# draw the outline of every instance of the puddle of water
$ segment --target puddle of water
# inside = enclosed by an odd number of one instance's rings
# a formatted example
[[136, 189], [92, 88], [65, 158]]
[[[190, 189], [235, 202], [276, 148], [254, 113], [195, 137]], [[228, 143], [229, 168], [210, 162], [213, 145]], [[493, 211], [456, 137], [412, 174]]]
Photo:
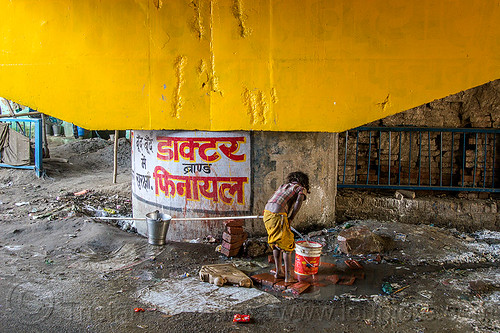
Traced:
[[[368, 263], [361, 261], [364, 269], [351, 269], [343, 262], [348, 258], [343, 256], [338, 259], [329, 255], [321, 255], [321, 261], [322, 263], [316, 276], [310, 276], [306, 281], [314, 284], [305, 292], [299, 296], [303, 299], [326, 300], [331, 300], [344, 294], [348, 294], [361, 299], [365, 296], [377, 295], [382, 294], [382, 284], [387, 281], [393, 279], [397, 280], [415, 274], [419, 275], [421, 274], [439, 271], [445, 269], [457, 268], [462, 269], [469, 268], [479, 268], [483, 266], [495, 266], [495, 264], [478, 264], [439, 266], [407, 266], [403, 264], [383, 263], [385, 264]], [[334, 274], [341, 276], [349, 276], [353, 275], [357, 276], [355, 281], [351, 286], [347, 285], [333, 284], [325, 278]], [[273, 289], [258, 287], [275, 295], [288, 295]], [[273, 264], [268, 264], [268, 267], [250, 275], [268, 272], [275, 267]]]

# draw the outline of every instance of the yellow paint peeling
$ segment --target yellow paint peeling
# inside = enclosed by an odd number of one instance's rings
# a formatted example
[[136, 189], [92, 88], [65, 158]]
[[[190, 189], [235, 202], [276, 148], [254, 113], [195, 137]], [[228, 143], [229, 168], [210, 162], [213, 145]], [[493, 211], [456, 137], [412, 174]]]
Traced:
[[388, 94], [383, 102], [377, 103], [375, 104], [381, 108], [384, 113], [389, 106], [390, 108], [390, 94]]
[[180, 118], [180, 112], [183, 106], [183, 101], [181, 93], [181, 89], [185, 82], [184, 77], [184, 69], [186, 65], [187, 61], [186, 56], [179, 56], [176, 60], [174, 64], [175, 73], [176, 81], [176, 86], [174, 90], [173, 97], [172, 108], [172, 112], [171, 116], [178, 119]]
[[267, 123], [267, 118], [269, 111], [269, 107], [263, 92], [259, 90], [258, 94], [257, 115], [259, 116], [259, 120], [262, 125], [268, 124]]
[[207, 66], [204, 60], [202, 59], [201, 59], [197, 68], [197, 71], [200, 76], [206, 71], [206, 68]]
[[277, 96], [277, 93], [275, 88], [273, 88], [275, 87], [271, 88], [270, 94], [272, 103], [276, 104], [279, 100]]
[[258, 90], [254, 91], [250, 91], [248, 88], [244, 88], [242, 95], [243, 104], [247, 107], [247, 115], [249, 116], [250, 124], [254, 125], [259, 124], [264, 126], [267, 122], [269, 114], [269, 107], [263, 92]]
[[249, 29], [246, 25], [246, 16], [243, 11], [243, 0], [234, 0], [233, 3], [232, 9], [233, 15], [236, 19], [238, 23], [239, 33], [242, 38], [244, 38], [251, 34], [251, 29]]
[[204, 37], [205, 30], [203, 26], [203, 21], [201, 13], [201, 7], [202, 1], [200, 0], [194, 1], [194, 0], [190, 3], [193, 8], [195, 15], [194, 13], [194, 18], [192, 26], [194, 31], [197, 35], [200, 40]]
[[154, 5], [156, 8], [157, 9], [161, 9], [163, 5], [163, 1], [161, 0], [153, 0]]
[[214, 9], [213, 6], [214, 4], [212, 0], [210, 2], [210, 60], [210, 72], [209, 76], [210, 92], [217, 92], [223, 95], [223, 92], [219, 88], [219, 80], [216, 74], [215, 67], [216, 61], [215, 63], [214, 40], [214, 26], [213, 28], [214, 12], [213, 14]]

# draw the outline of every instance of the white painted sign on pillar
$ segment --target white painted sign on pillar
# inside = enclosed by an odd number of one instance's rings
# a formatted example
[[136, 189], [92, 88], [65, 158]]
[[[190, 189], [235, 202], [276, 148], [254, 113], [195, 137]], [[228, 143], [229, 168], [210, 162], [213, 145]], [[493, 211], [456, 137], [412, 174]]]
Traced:
[[190, 131], [136, 131], [132, 131], [132, 193], [139, 200], [157, 207], [181, 213], [191, 212], [211, 214], [229, 212], [249, 212], [251, 207], [251, 174], [250, 157], [251, 149], [250, 134], [246, 132], [212, 132]]

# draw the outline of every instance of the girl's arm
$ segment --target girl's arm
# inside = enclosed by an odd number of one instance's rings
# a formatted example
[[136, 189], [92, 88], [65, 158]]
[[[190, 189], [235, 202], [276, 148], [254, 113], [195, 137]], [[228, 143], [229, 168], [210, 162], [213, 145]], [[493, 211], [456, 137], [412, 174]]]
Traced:
[[305, 196], [303, 193], [299, 193], [292, 209], [291, 213], [290, 213], [288, 218], [289, 222], [291, 222], [300, 209]]

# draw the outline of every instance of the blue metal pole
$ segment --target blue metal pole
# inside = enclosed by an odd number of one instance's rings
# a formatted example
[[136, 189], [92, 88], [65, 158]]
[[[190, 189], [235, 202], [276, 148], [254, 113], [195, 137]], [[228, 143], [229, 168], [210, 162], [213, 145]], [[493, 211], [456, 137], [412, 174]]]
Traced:
[[345, 149], [344, 164], [344, 168], [343, 179], [342, 183], [345, 184], [346, 165], [347, 157], [348, 137], [348, 131], [346, 131], [345, 134]]
[[409, 170], [408, 177], [408, 185], [412, 184], [411, 183], [411, 160], [412, 142], [412, 132], [410, 132], [409, 135], [409, 161], [408, 172]]
[[399, 160], [398, 177], [398, 185], [401, 185], [401, 152], [401, 140], [403, 133], [404, 132], [399, 132]]
[[475, 137], [475, 145], [474, 162], [474, 167], [473, 182], [472, 187], [476, 187], [476, 178], [477, 160], [477, 153], [478, 139], [478, 135], [476, 132]]
[[36, 119], [35, 126], [35, 170], [37, 177], [41, 177], [42, 173], [42, 124], [41, 119]]
[[485, 148], [484, 151], [484, 158], [483, 179], [483, 188], [485, 188], [486, 175], [487, 171], [486, 169], [487, 159], [487, 133], [485, 133], [485, 140], [484, 144]]
[[355, 184], [357, 184], [357, 174], [358, 160], [358, 156], [359, 138], [359, 131], [358, 129], [356, 136], [356, 144], [355, 161]]
[[369, 144], [368, 159], [367, 176], [366, 184], [370, 183], [369, 182], [370, 165], [371, 157], [371, 150], [372, 134], [370, 130], [369, 135]]
[[453, 165], [454, 161], [453, 157], [454, 153], [454, 134], [452, 131], [451, 136], [452, 134], [451, 154], [451, 158], [450, 165], [451, 163], [450, 172], [450, 186], [453, 186]]
[[381, 155], [381, 142], [382, 138], [381, 131], [379, 131], [379, 138], [378, 161], [378, 167], [377, 180], [377, 184], [380, 184], [380, 165]]
[[422, 146], [422, 132], [419, 132], [419, 159], [418, 176], [418, 183], [419, 187], [421, 183], [420, 181], [421, 173], [421, 164], [422, 156], [421, 152]]
[[440, 132], [440, 166], [439, 170], [440, 178], [440, 186], [442, 186], [442, 152], [443, 152], [442, 148], [442, 144], [443, 140], [442, 141], [443, 132]]
[[430, 134], [430, 130], [428, 133], [428, 160], [429, 178], [429, 186], [432, 186], [431, 175], [431, 147]]
[[493, 159], [492, 176], [492, 184], [491, 188], [495, 188], [495, 167], [496, 149], [496, 134], [493, 134], [493, 146], [492, 144], [493, 150]]
[[392, 144], [391, 135], [391, 131], [388, 132], [389, 136], [389, 147], [388, 164], [388, 185], [390, 185], [391, 181], [391, 142]]
[[463, 136], [463, 148], [462, 153], [463, 157], [462, 159], [463, 161], [462, 166], [462, 188], [464, 187], [465, 169], [466, 151], [465, 153], [466, 139], [466, 134], [464, 131]]

